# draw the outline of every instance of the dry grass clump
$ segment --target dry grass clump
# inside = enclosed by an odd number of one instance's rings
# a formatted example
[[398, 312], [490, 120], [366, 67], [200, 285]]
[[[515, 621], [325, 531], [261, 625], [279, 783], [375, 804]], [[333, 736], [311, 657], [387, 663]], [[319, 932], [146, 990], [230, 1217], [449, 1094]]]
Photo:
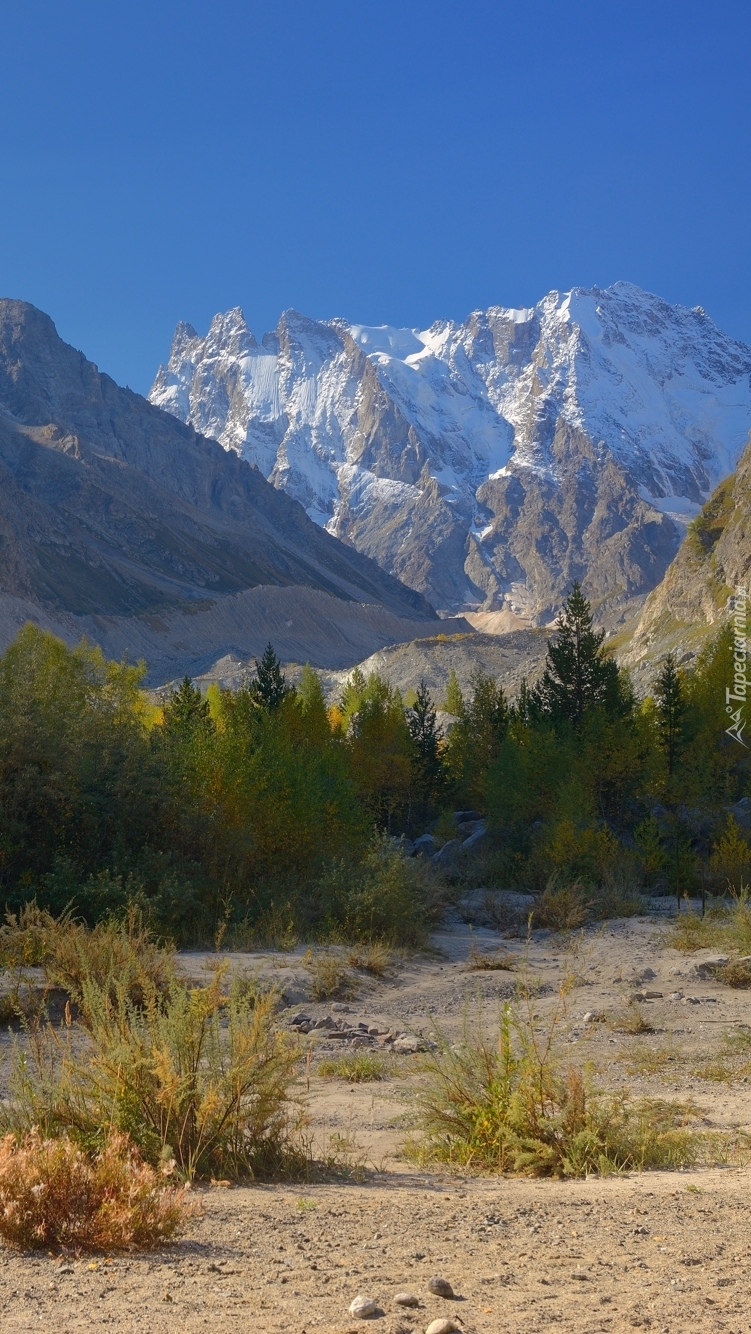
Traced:
[[665, 1069], [668, 1065], [681, 1063], [685, 1059], [679, 1048], [671, 1043], [666, 1043], [656, 1046], [646, 1045], [642, 1043], [634, 1043], [627, 1046], [624, 1056], [626, 1067], [629, 1074], [644, 1075], [650, 1075], [658, 1073]]
[[335, 1059], [324, 1059], [318, 1067], [318, 1074], [325, 1078], [339, 1078], [351, 1083], [375, 1082], [388, 1078], [390, 1071], [390, 1065], [381, 1054], [370, 1052], [343, 1055]]
[[751, 988], [751, 905], [747, 886], [742, 886], [739, 892], [731, 891], [731, 901], [715, 905], [702, 917], [694, 913], [683, 913], [679, 915], [672, 929], [670, 941], [674, 948], [689, 953], [705, 948], [714, 948], [725, 951], [732, 956], [728, 964], [716, 970], [717, 979], [734, 988]]
[[751, 988], [751, 956], [732, 961], [717, 971], [717, 977], [727, 985], [733, 988], [740, 989]]
[[153, 991], [165, 992], [174, 976], [174, 956], [172, 951], [157, 944], [143, 921], [139, 909], [131, 908], [123, 920], [105, 919], [91, 929], [67, 913], [57, 918], [30, 901], [15, 915], [9, 912], [0, 931], [0, 966], [18, 968], [42, 966], [48, 987], [59, 989], [78, 1002], [87, 983], [93, 982], [112, 996], [123, 991], [135, 1004], [142, 1004]]
[[578, 879], [568, 884], [561, 884], [557, 874], [551, 877], [533, 910], [533, 924], [559, 931], [576, 930], [587, 922], [608, 920], [637, 916], [644, 912], [644, 904], [640, 894], [628, 878], [611, 875], [595, 886]]
[[623, 1011], [613, 1016], [611, 1023], [614, 1030], [633, 1035], [642, 1035], [655, 1032], [654, 1026], [637, 1001], [630, 1001]]
[[192, 1212], [183, 1190], [170, 1185], [164, 1172], [147, 1165], [125, 1135], [112, 1131], [97, 1154], [90, 1156], [68, 1138], [48, 1139], [34, 1128], [19, 1142], [10, 1134], [0, 1142], [0, 1235], [7, 1244], [23, 1249], [62, 1247], [76, 1251], [145, 1249], [161, 1245], [181, 1230]]
[[513, 971], [516, 967], [516, 959], [514, 955], [509, 953], [486, 953], [481, 951], [473, 944], [468, 954], [466, 967], [468, 971]]
[[274, 995], [257, 998], [234, 986], [226, 996], [219, 972], [208, 986], [191, 990], [175, 981], [162, 997], [154, 991], [137, 1007], [122, 990], [115, 995], [91, 980], [83, 985], [81, 1026], [68, 1019], [59, 1031], [48, 1024], [29, 1032], [29, 1051], [17, 1046], [10, 1084], [10, 1098], [0, 1109], [0, 1122], [16, 1132], [38, 1126], [45, 1136], [68, 1135], [90, 1151], [103, 1149], [105, 1127], [111, 1126], [128, 1135], [148, 1163], [173, 1160], [181, 1177], [235, 1179], [291, 1173], [306, 1162], [298, 1144], [291, 1087], [296, 1073], [296, 1049], [290, 1037], [274, 1027]]
[[653, 1100], [630, 1101], [628, 1094], [597, 1091], [581, 1069], [560, 1060], [554, 1047], [558, 1010], [544, 1031], [537, 1028], [530, 1017], [522, 1021], [508, 1005], [503, 1013], [498, 1043], [491, 1045], [467, 1032], [464, 1043], [453, 1047], [443, 1038], [428, 1066], [428, 1086], [420, 1101], [421, 1137], [409, 1149], [421, 1161], [439, 1161], [465, 1168], [524, 1175], [566, 1177], [625, 1170], [684, 1166], [696, 1161], [702, 1146], [701, 1137], [691, 1130], [692, 1109]]
[[356, 947], [349, 951], [347, 960], [351, 968], [378, 978], [385, 976], [392, 962], [392, 952], [382, 941], [373, 941]]
[[337, 950], [307, 950], [302, 962], [310, 976], [311, 999], [318, 1001], [339, 998], [351, 998], [354, 991], [352, 974], [347, 961]]
[[738, 893], [731, 893], [730, 899], [715, 905], [709, 909], [703, 918], [694, 913], [680, 913], [673, 926], [670, 942], [674, 948], [688, 953], [704, 948], [714, 948], [723, 949], [741, 956], [751, 956], [751, 904], [747, 887], [743, 886]]

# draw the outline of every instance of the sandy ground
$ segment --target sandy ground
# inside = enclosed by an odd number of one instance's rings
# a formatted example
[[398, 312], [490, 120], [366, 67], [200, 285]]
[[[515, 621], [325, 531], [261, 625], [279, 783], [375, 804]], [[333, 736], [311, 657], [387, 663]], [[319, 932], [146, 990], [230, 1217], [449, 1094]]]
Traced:
[[[568, 1182], [481, 1179], [416, 1169], [401, 1153], [421, 1079], [419, 1055], [389, 1058], [387, 1080], [356, 1085], [317, 1075], [318, 1062], [352, 1046], [317, 1029], [301, 1041], [312, 1053], [301, 1082], [318, 1148], [324, 1150], [337, 1135], [367, 1171], [363, 1181], [195, 1191], [202, 1210], [184, 1239], [157, 1255], [59, 1261], [55, 1256], [27, 1257], [0, 1249], [0, 1330], [92, 1331], [107, 1327], [125, 1331], [283, 1331], [298, 1334], [373, 1329], [386, 1334], [420, 1334], [435, 1317], [451, 1317], [465, 1334], [547, 1330], [612, 1332], [642, 1327], [674, 1334], [690, 1331], [751, 1331], [751, 1171], [741, 1165]], [[430, 1038], [437, 1026], [454, 1039], [482, 1013], [489, 1033], [524, 967], [534, 992], [533, 1011], [546, 1021], [566, 980], [568, 995], [560, 1021], [561, 1042], [574, 1060], [592, 1062], [603, 1081], [636, 1094], [694, 1102], [706, 1127], [751, 1129], [748, 1076], [707, 1079], [706, 1059], [726, 1052], [726, 1037], [751, 1029], [751, 994], [701, 979], [694, 968], [709, 952], [684, 957], [665, 945], [665, 926], [653, 919], [610, 923], [569, 940], [539, 932], [529, 944], [458, 925], [434, 937], [435, 955], [397, 961], [386, 978], [363, 980], [349, 1001], [312, 1004], [301, 955], [227, 956], [230, 966], [274, 978], [287, 997], [279, 1018], [287, 1024], [301, 1010], [313, 1020], [329, 1015], [342, 1026], [362, 1024], [382, 1030], [372, 1045], [383, 1048], [385, 1030]], [[637, 1036], [621, 1033], [612, 1024], [635, 993], [653, 1031]], [[472, 953], [501, 950], [516, 956], [517, 971], [477, 972], [467, 967]], [[365, 1323], [348, 1317], [349, 1304], [359, 1293], [377, 1300], [380, 1313]], [[428, 1281], [435, 1273], [449, 1279], [457, 1296], [453, 1302], [429, 1295]], [[186, 955], [183, 966], [196, 979], [216, 962], [216, 956]], [[420, 1299], [418, 1308], [399, 1308], [393, 1297], [405, 1289]]]

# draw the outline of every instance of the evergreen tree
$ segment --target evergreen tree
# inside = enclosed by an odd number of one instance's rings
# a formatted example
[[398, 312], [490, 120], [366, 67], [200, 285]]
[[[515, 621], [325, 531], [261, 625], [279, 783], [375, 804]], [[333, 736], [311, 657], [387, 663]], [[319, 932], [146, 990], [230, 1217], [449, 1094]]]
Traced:
[[669, 653], [665, 659], [655, 686], [655, 693], [657, 701], [656, 720], [660, 744], [666, 755], [669, 777], [672, 779], [681, 748], [682, 736], [682, 726], [686, 710], [681, 673], [678, 670], [673, 653]]
[[293, 693], [293, 688], [288, 686], [278, 658], [271, 643], [269, 643], [260, 661], [256, 660], [256, 679], [249, 688], [249, 692], [257, 705], [270, 712], [278, 708], [286, 697]]
[[451, 668], [449, 679], [447, 686], [445, 699], [442, 706], [443, 710], [456, 717], [461, 717], [464, 711], [465, 704], [455, 669]]
[[544, 675], [532, 695], [542, 714], [554, 721], [567, 721], [576, 727], [588, 711], [600, 705], [617, 712], [623, 707], [617, 665], [603, 653], [604, 631], [594, 631], [590, 607], [577, 580], [573, 585], [572, 590], [556, 622], [557, 639], [549, 641]]
[[421, 679], [416, 694], [415, 701], [410, 711], [407, 723], [413, 749], [412, 761], [414, 776], [414, 784], [420, 807], [420, 818], [424, 821], [429, 806], [440, 794], [443, 784], [443, 766], [440, 751], [440, 737], [437, 729], [436, 710], [424, 679]]
[[446, 749], [446, 756], [457, 800], [468, 805], [485, 805], [485, 780], [488, 769], [498, 757], [509, 724], [510, 712], [502, 687], [481, 671], [477, 671], [471, 681], [473, 692], [470, 701], [464, 704], [461, 716], [451, 730]]
[[184, 737], [211, 730], [212, 726], [209, 701], [204, 698], [199, 687], [194, 686], [189, 676], [185, 676], [177, 689], [172, 691], [164, 707], [163, 716], [163, 724], [165, 732], [170, 735]]

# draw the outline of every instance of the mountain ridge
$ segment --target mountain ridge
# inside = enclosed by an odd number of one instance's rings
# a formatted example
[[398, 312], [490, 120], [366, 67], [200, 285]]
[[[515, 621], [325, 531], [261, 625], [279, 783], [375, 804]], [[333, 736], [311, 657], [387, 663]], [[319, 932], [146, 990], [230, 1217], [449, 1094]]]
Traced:
[[[408, 638], [414, 624], [436, 623], [436, 613], [424, 598], [315, 525], [295, 500], [272, 486], [253, 467], [111, 379], [59, 338], [51, 318], [27, 303], [6, 299], [0, 302], [0, 597], [7, 598], [6, 616], [0, 618], [9, 633], [23, 608], [72, 635], [84, 622], [95, 639], [107, 640], [106, 623], [181, 614], [194, 617], [193, 654], [204, 652], [198, 626], [204, 616], [207, 635], [213, 605], [258, 588], [300, 588], [329, 596], [335, 612], [338, 604], [380, 606], [388, 623], [401, 621]], [[355, 657], [395, 638], [393, 627], [376, 632], [374, 618], [365, 616], [370, 632], [356, 637]], [[147, 653], [159, 654], [158, 632], [136, 635]], [[249, 629], [244, 609], [240, 618], [247, 645]], [[344, 620], [353, 627], [358, 615], [348, 612]]]
[[678, 548], [684, 528], [722, 476], [733, 470], [751, 422], [751, 349], [721, 333], [701, 308], [676, 307], [627, 283], [548, 295], [531, 309], [475, 311], [463, 324], [439, 320], [426, 331], [357, 325], [340, 319], [316, 322], [294, 311], [284, 312], [276, 331], [257, 342], [238, 307], [214, 318], [204, 339], [188, 324], [178, 326], [169, 362], [158, 373], [149, 398], [253, 461], [273, 484], [297, 496], [311, 517], [443, 607], [508, 612], [531, 624], [549, 623], [574, 578], [579, 578], [603, 619], [626, 619], [661, 578]]

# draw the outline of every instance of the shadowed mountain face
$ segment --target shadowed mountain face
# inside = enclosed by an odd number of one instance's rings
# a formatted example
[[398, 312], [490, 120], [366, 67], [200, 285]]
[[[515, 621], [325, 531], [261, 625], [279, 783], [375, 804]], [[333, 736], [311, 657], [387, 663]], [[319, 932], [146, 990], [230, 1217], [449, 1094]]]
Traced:
[[660, 661], [669, 650], [688, 663], [729, 618], [735, 595], [739, 589], [748, 590], [751, 579], [751, 437], [735, 473], [723, 480], [691, 525], [677, 555], [660, 583], [650, 594], [630, 637], [623, 645], [620, 655], [625, 664], [646, 681], [653, 677]]
[[3, 299], [0, 303], [0, 594], [71, 626], [80, 617], [132, 618], [177, 609], [199, 615], [218, 599], [260, 586], [303, 587], [345, 602], [379, 604], [395, 617], [427, 622], [436, 616], [425, 599], [314, 524], [298, 503], [269, 484], [256, 469], [129, 390], [120, 387], [59, 338], [50, 317], [24, 302]]

